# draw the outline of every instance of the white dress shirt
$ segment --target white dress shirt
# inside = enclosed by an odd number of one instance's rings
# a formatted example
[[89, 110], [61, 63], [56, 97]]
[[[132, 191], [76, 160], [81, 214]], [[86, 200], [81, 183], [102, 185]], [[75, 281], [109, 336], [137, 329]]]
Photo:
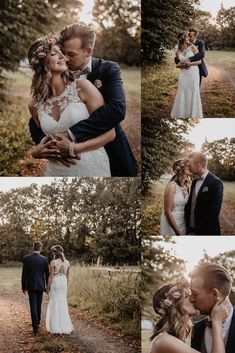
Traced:
[[[93, 58], [89, 57], [89, 61], [88, 62], [81, 70], [83, 70], [87, 67], [89, 67], [91, 73], [92, 69], [92, 59]], [[76, 140], [75, 136], [74, 135], [71, 131], [72, 130], [68, 129], [68, 133], [72, 141], [75, 142]], [[85, 73], [81, 75], [80, 76], [78, 79], [87, 79], [88, 73]]]
[[[207, 352], [207, 353], [211, 353], [212, 345], [212, 329], [207, 326], [205, 330], [205, 344]], [[224, 339], [230, 327], [233, 315], [233, 308], [231, 305], [231, 310], [228, 316], [224, 322], [223, 321], [222, 328], [222, 335]]]
[[199, 191], [201, 186], [202, 186], [203, 183], [205, 179], [209, 172], [209, 170], [206, 170], [206, 171], [200, 178], [196, 183], [195, 188], [195, 196], [197, 197]]

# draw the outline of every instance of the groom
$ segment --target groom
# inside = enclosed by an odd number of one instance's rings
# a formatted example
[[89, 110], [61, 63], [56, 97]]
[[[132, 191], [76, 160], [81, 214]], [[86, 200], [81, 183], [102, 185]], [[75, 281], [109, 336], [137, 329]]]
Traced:
[[[191, 293], [190, 300], [200, 312], [203, 315], [210, 316], [213, 306], [220, 300], [229, 296], [232, 286], [232, 280], [226, 269], [219, 265], [211, 263], [204, 263], [199, 265], [190, 273], [191, 281]], [[196, 323], [193, 328], [191, 347], [202, 353], [210, 353], [212, 346], [212, 339], [211, 322], [206, 318]], [[222, 333], [224, 340], [226, 351], [226, 353], [234, 353], [235, 347], [235, 310], [230, 302], [230, 311], [222, 326]]]
[[[193, 56], [189, 58], [189, 62], [187, 62], [181, 63], [180, 67], [181, 69], [185, 69], [190, 68], [190, 62], [195, 62], [201, 60], [201, 64], [198, 65], [200, 78], [200, 86], [201, 84], [202, 77], [206, 77], [208, 76], [208, 72], [205, 63], [203, 59], [205, 56], [205, 44], [203, 40], [199, 40], [198, 37], [199, 33], [197, 29], [193, 28], [190, 28], [188, 34], [190, 42], [196, 46], [198, 49], [200, 51]], [[175, 59], [175, 63], [179, 65], [179, 60], [176, 56]]]
[[30, 307], [31, 316], [33, 331], [36, 336], [40, 324], [41, 314], [41, 307], [42, 303], [43, 291], [47, 291], [47, 285], [49, 274], [48, 259], [40, 254], [42, 248], [42, 244], [39, 240], [33, 243], [33, 254], [24, 257], [23, 261], [22, 280], [22, 290], [25, 295], [28, 292]]
[[189, 160], [189, 169], [196, 177], [193, 181], [188, 201], [185, 207], [185, 215], [187, 230], [187, 234], [196, 235], [220, 235], [220, 227], [219, 216], [221, 208], [223, 196], [223, 185], [222, 181], [208, 170], [207, 167], [208, 162], [206, 156], [200, 152], [193, 152], [188, 156]]
[[[81, 142], [93, 138], [114, 128], [116, 132], [116, 138], [111, 142], [104, 146], [109, 157], [111, 173], [112, 176], [137, 176], [137, 165], [130, 146], [120, 123], [125, 118], [126, 110], [126, 106], [125, 95], [121, 78], [120, 68], [117, 63], [94, 58], [92, 55], [95, 42], [95, 33], [92, 27], [82, 24], [73, 24], [64, 28], [60, 34], [63, 51], [68, 61], [69, 68], [74, 72], [76, 78], [87, 79], [93, 83], [100, 91], [105, 101], [105, 105], [92, 113], [88, 119], [79, 122], [70, 128], [66, 134], [58, 134], [57, 137], [69, 141]], [[43, 143], [42, 140], [45, 136], [40, 128], [37, 127], [32, 117], [29, 124], [31, 135], [37, 145], [32, 153], [35, 158], [59, 158], [56, 154], [51, 153], [50, 148], [50, 142]], [[69, 155], [69, 148], [66, 156], [61, 156], [66, 159]]]

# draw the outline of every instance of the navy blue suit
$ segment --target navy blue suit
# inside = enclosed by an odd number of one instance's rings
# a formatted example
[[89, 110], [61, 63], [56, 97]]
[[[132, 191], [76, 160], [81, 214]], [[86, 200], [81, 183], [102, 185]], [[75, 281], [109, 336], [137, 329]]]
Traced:
[[[195, 324], [193, 328], [191, 343], [192, 348], [197, 349], [200, 353], [201, 349], [205, 331], [207, 319], [203, 319]], [[229, 329], [228, 340], [226, 346], [226, 353], [234, 353], [235, 351], [235, 310], [234, 310], [231, 324]]]
[[[221, 180], [213, 174], [209, 172], [200, 188], [197, 196], [194, 215], [195, 215], [195, 235], [220, 235], [220, 227], [219, 216], [222, 203], [223, 195], [223, 184]], [[195, 179], [192, 184], [191, 190], [190, 194], [189, 199], [185, 207], [185, 214], [186, 224], [189, 231], [190, 228], [190, 218], [192, 198], [194, 187], [195, 189], [196, 181]]]
[[[203, 40], [196, 40], [196, 42], [192, 44], [194, 44], [198, 49], [200, 51], [193, 56], [189, 58], [190, 63], [191, 62], [195, 62], [201, 60], [201, 64], [198, 65], [199, 69], [200, 81], [201, 82], [202, 77], [206, 77], [208, 76], [208, 72], [204, 61], [203, 59], [205, 56], [205, 45]], [[177, 64], [179, 63], [179, 59], [176, 57], [175, 58], [175, 63]]]
[[[111, 172], [112, 176], [137, 176], [137, 164], [125, 134], [121, 127], [120, 122], [125, 118], [126, 110], [126, 103], [125, 98], [119, 65], [117, 63], [100, 59], [92, 58], [92, 72], [88, 74], [87, 79], [93, 83], [97, 80], [101, 81], [102, 85], [99, 89], [105, 101], [105, 105], [91, 114], [89, 118], [79, 122], [70, 128], [75, 137], [77, 142], [81, 142], [98, 136], [113, 128], [116, 130], [116, 138], [105, 146], [106, 151], [109, 157]], [[31, 135], [35, 143], [38, 144], [45, 135], [43, 133], [41, 129], [37, 127], [32, 117], [29, 124]]]
[[38, 253], [32, 253], [34, 254], [24, 257], [23, 261], [22, 280], [22, 290], [26, 290], [28, 291], [30, 306], [32, 324], [34, 331], [37, 331], [38, 327], [40, 323], [41, 315], [41, 308], [43, 292], [46, 288], [47, 283], [49, 274], [48, 259]]

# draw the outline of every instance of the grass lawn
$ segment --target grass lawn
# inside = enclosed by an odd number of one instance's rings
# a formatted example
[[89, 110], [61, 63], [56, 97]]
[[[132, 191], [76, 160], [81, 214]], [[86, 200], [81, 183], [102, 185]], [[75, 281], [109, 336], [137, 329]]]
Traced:
[[224, 187], [224, 202], [225, 202], [231, 206], [234, 210], [235, 212], [235, 181], [231, 182], [226, 182], [228, 181], [224, 182], [223, 181]]
[[5, 267], [0, 267], [0, 288], [5, 289], [21, 289], [21, 276], [22, 268], [20, 267], [9, 267], [11, 268]]

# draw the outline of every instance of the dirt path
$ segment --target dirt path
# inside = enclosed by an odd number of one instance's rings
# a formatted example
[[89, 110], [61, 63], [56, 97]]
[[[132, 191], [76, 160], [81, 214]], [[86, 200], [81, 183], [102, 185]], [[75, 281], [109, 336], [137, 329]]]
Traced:
[[220, 219], [222, 232], [223, 235], [235, 235], [235, 211], [230, 205], [223, 202], [222, 207]]
[[[39, 336], [33, 337], [32, 332], [29, 311], [28, 296], [24, 296], [21, 291], [4, 290], [0, 290], [0, 341], [1, 353], [53, 352], [58, 352], [53, 347], [54, 341], [57, 347], [62, 347], [59, 351], [66, 353], [137, 353], [141, 351], [136, 347], [136, 343], [125, 338], [104, 326], [87, 318], [85, 313], [74, 308], [70, 310], [72, 319], [74, 326], [74, 331], [70, 336], [55, 338], [46, 332], [44, 327], [40, 328], [41, 333]], [[42, 307], [42, 322], [45, 322], [46, 303], [47, 297]], [[62, 342], [68, 342], [70, 348], [63, 349]], [[37, 348], [43, 343], [44, 349]], [[51, 347], [46, 350], [46, 346]]]

